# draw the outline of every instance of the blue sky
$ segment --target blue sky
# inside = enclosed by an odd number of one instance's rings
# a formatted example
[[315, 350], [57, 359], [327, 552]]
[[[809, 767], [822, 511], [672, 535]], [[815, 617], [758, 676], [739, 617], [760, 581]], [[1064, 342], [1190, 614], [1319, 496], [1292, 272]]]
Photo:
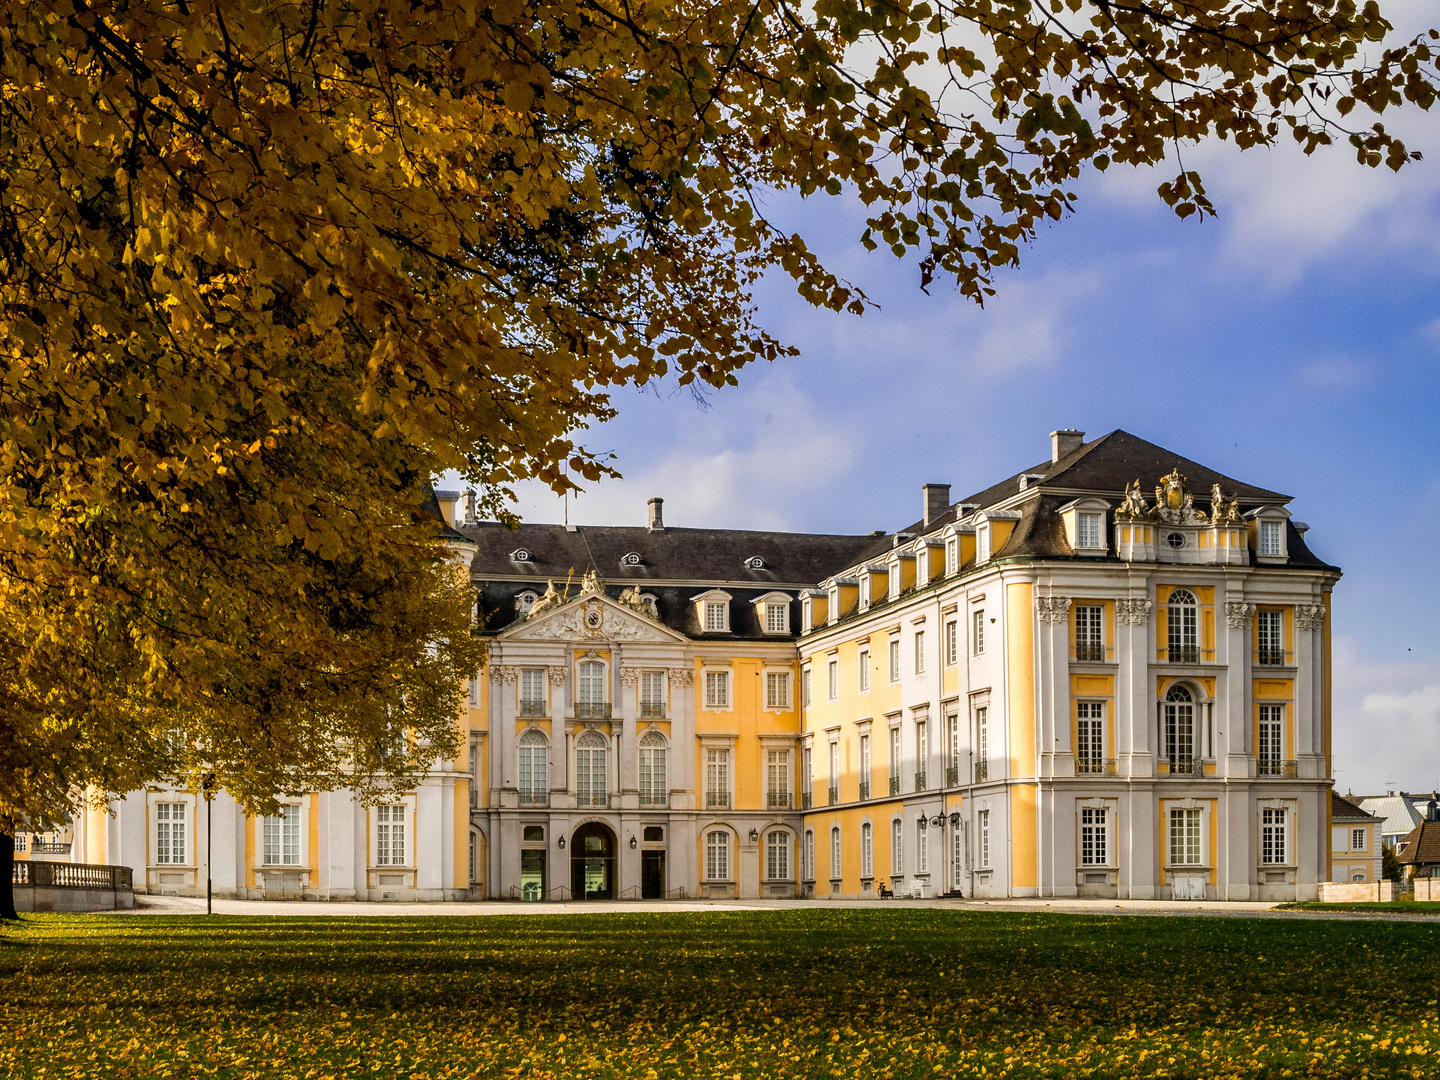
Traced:
[[[776, 218], [800, 228], [831, 267], [862, 286], [882, 306], [861, 318], [817, 312], [798, 299], [786, 280], [767, 280], [757, 296], [761, 323], [803, 355], [741, 372], [739, 387], [712, 395], [705, 409], [673, 387], [616, 394], [621, 415], [583, 440], [593, 450], [613, 450], [625, 479], [603, 483], [569, 504], [572, 522], [641, 525], [647, 496], [664, 496], [667, 525], [853, 532], [901, 527], [919, 516], [921, 483], [950, 482], [956, 499], [1048, 456], [1048, 431], [1073, 426], [1093, 436], [1121, 427], [1240, 479], [1290, 493], [1314, 551], [1346, 570], [1335, 594], [1336, 767], [1339, 791], [1440, 786], [1440, 571], [1440, 170], [1439, 116], [1394, 123], [1426, 159], [1398, 174], [1361, 168], [1343, 148], [1307, 159], [1290, 147], [1239, 154], [1224, 145], [1200, 147], [1185, 162], [1203, 172], [1219, 218], [1178, 222], [1153, 194], [1160, 173], [1117, 171], [1085, 180], [1078, 213], [1043, 230], [982, 311], [939, 282], [923, 295], [913, 263], [859, 249], [860, 210], [845, 198], [772, 203]], [[562, 507], [546, 490], [525, 488], [517, 508], [528, 521], [559, 521]]]

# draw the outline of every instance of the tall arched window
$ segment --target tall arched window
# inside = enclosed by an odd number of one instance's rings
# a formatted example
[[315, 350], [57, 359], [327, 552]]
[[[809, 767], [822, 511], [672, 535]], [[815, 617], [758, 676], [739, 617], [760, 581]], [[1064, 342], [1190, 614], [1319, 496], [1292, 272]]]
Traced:
[[1193, 772], [1197, 756], [1195, 750], [1194, 699], [1189, 689], [1182, 685], [1176, 684], [1167, 691], [1164, 704], [1164, 724], [1167, 756], [1171, 773]]
[[662, 807], [668, 804], [668, 748], [664, 736], [653, 730], [639, 739], [639, 798], [641, 807]]
[[1168, 658], [1171, 663], [1198, 663], [1200, 658], [1197, 631], [1197, 601], [1195, 595], [1187, 589], [1176, 589], [1170, 593], [1168, 605]]
[[770, 880], [788, 881], [791, 877], [790, 870], [790, 838], [787, 832], [776, 829], [767, 834], [766, 878]]
[[802, 858], [802, 877], [806, 880], [813, 880], [815, 875], [815, 835], [813, 830], [807, 830], [804, 835], [804, 842]]
[[706, 835], [706, 879], [712, 881], [730, 881], [730, 838], [728, 832], [719, 829], [709, 831]]
[[899, 818], [895, 818], [892, 822], [892, 875], [898, 876], [903, 874], [904, 870], [903, 855], [903, 821]]
[[861, 829], [861, 878], [873, 878], [873, 825], [869, 822], [864, 822]]
[[607, 747], [604, 737], [595, 732], [588, 732], [579, 737], [576, 746], [576, 779], [575, 784], [578, 806], [591, 807], [608, 805], [607, 772]]
[[600, 717], [604, 715], [604, 705], [606, 701], [605, 672], [605, 665], [598, 661], [582, 661], [577, 664], [576, 715], [582, 717]]
[[545, 806], [548, 796], [548, 741], [542, 731], [531, 729], [520, 737], [518, 747], [518, 772], [519, 801], [521, 806]]
[[838, 826], [833, 826], [831, 832], [830, 878], [837, 881], [841, 876], [841, 858], [842, 854], [841, 831]]

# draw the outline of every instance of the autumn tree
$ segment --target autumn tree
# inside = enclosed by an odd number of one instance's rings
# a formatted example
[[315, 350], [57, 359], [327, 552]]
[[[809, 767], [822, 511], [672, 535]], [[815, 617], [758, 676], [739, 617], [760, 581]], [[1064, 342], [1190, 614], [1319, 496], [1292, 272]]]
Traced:
[[[748, 363], [789, 351], [755, 323], [750, 289], [761, 272], [783, 270], [812, 304], [862, 313], [866, 299], [765, 214], [770, 192], [857, 197], [868, 209], [860, 244], [918, 256], [921, 285], [945, 280], [978, 301], [1045, 220], [1064, 216], [1086, 168], [1163, 165], [1175, 150], [1216, 135], [1246, 149], [1293, 137], [1309, 152], [1340, 141], [1367, 164], [1398, 168], [1413, 156], [1374, 114], [1435, 100], [1434, 36], [1392, 47], [1380, 9], [1346, 0], [1168, 0], [707, 2], [277, 0], [35, 0], [0, 12], [0, 552], [0, 816], [54, 813], [68, 790], [121, 790], [176, 764], [157, 745], [199, 747], [226, 784], [256, 800], [296, 768], [339, 778], [335, 746], [421, 731], [409, 768], [445, 749], [440, 727], [418, 714], [425, 684], [454, 695], [475, 660], [438, 523], [421, 512], [428, 477], [458, 469], [500, 514], [512, 483], [536, 477], [558, 488], [608, 470], [577, 441], [587, 423], [611, 416], [610, 388], [668, 378], [682, 385], [723, 387]], [[1199, 176], [1182, 169], [1158, 189], [1181, 216], [1211, 211]]]

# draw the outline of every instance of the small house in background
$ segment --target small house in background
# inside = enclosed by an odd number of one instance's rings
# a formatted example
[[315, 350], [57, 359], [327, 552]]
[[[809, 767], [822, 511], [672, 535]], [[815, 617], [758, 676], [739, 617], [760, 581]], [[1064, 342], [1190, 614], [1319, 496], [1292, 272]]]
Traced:
[[1403, 792], [1390, 791], [1384, 796], [1353, 798], [1355, 802], [1362, 810], [1381, 819], [1380, 833], [1382, 845], [1394, 848], [1422, 820], [1424, 802], [1417, 797]]
[[1382, 824], [1381, 819], [1367, 812], [1350, 800], [1332, 791], [1331, 796], [1332, 849], [1331, 860], [1331, 881], [1336, 882], [1372, 882], [1380, 880], [1382, 872], [1379, 830]]
[[1426, 804], [1424, 818], [1398, 844], [1396, 850], [1399, 861], [1410, 878], [1440, 878], [1440, 811], [1434, 798]]

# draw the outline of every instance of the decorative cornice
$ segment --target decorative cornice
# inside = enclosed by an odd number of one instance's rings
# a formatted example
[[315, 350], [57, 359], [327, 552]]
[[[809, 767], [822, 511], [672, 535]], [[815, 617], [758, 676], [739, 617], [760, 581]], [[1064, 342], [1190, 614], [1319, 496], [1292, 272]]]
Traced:
[[620, 672], [620, 678], [622, 683], [626, 686], [635, 686], [638, 682], [640, 674], [640, 669], [633, 667], [621, 667]]
[[1240, 628], [1250, 626], [1254, 615], [1257, 609], [1257, 605], [1240, 601], [1227, 601], [1225, 605], [1225, 614], [1227, 625], [1231, 628]]
[[1149, 599], [1119, 599], [1115, 601], [1116, 617], [1118, 622], [1124, 625], [1141, 626], [1147, 625], [1149, 620], [1149, 613], [1152, 605]]
[[1039, 597], [1036, 602], [1040, 621], [1051, 623], [1062, 623], [1068, 621], [1068, 615], [1072, 602], [1071, 598], [1061, 596]]
[[567, 676], [567, 669], [565, 665], [552, 665], [547, 667], [548, 678], [551, 685], [562, 685], [566, 682]]
[[1301, 630], [1318, 630], [1323, 628], [1325, 616], [1325, 607], [1322, 603], [1312, 605], [1297, 605], [1295, 609], [1295, 616], [1297, 628]]
[[497, 683], [512, 684], [517, 681], [519, 668], [513, 666], [503, 665], [497, 665], [490, 668], [489, 673], [491, 681]]
[[668, 681], [672, 685], [682, 687], [692, 687], [694, 680], [694, 671], [690, 668], [667, 668]]

